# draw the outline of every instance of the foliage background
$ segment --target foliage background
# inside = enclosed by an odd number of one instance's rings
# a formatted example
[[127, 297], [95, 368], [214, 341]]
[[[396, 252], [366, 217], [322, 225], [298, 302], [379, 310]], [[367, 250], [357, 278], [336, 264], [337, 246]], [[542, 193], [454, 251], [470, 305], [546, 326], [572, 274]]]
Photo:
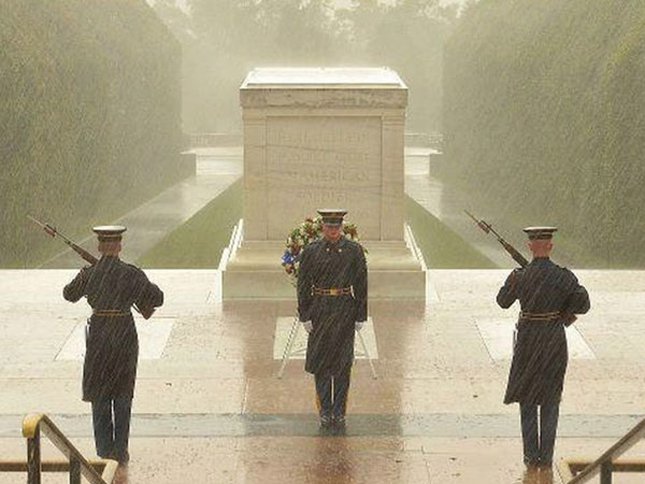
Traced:
[[158, 14], [181, 41], [184, 52], [184, 123], [186, 132], [241, 132], [239, 88], [248, 72], [258, 66], [387, 66], [397, 71], [409, 88], [408, 131], [440, 131], [441, 125], [441, 104], [442, 50], [444, 41], [456, 17], [457, 5], [441, 6], [439, 0], [394, 0], [385, 2], [376, 0], [350, 0], [341, 2], [331, 0], [186, 0], [187, 9], [178, 8], [176, 0], [150, 0]]
[[27, 267], [64, 248], [53, 242], [25, 217], [29, 214], [59, 224], [58, 228], [69, 236], [87, 231], [88, 225], [108, 222], [128, 209], [151, 197], [183, 176], [179, 160], [181, 145], [181, 47], [144, 0], [54, 0], [0, 1], [0, 204], [3, 226], [0, 232], [0, 267]]
[[447, 181], [470, 192], [473, 204], [496, 214], [490, 221], [507, 231], [518, 226], [553, 224], [562, 227], [558, 237], [564, 253], [575, 254], [577, 262], [594, 267], [645, 267], [645, 254], [641, 245], [645, 237], [645, 88], [645, 3], [641, 0], [607, 1], [561, 0], [483, 0], [468, 7], [446, 45], [444, 73], [444, 123], [445, 165], [441, 168]]
[[[242, 182], [238, 181], [210, 202], [186, 222], [170, 233], [155, 246], [137, 260], [135, 264], [146, 267], [173, 269], [191, 268], [196, 269], [217, 269], [222, 252], [229, 242], [233, 228], [242, 216], [242, 205], [243, 191]], [[435, 269], [469, 269], [498, 268], [495, 264], [480, 253], [411, 198], [406, 196], [406, 220], [413, 230], [417, 242], [427, 264]], [[279, 261], [280, 254], [276, 253], [276, 265]]]

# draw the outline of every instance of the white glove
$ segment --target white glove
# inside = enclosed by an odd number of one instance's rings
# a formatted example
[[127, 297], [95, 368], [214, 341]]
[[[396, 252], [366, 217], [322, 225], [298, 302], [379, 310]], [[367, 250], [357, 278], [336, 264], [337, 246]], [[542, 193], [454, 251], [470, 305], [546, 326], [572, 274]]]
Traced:
[[313, 326], [312, 321], [304, 321], [306, 322], [302, 322], [302, 324], [306, 332], [310, 334], [313, 329]]
[[360, 331], [362, 328], [365, 322], [366, 321], [359, 321], [355, 322], [355, 329], [356, 331]]

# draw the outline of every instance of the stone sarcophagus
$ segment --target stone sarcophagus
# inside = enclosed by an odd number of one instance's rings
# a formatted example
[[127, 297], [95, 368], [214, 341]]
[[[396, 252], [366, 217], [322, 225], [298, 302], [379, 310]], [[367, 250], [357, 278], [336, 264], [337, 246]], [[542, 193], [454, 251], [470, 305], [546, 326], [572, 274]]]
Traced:
[[280, 260], [285, 239], [292, 228], [324, 206], [348, 209], [347, 220], [358, 224], [361, 240], [369, 249], [370, 297], [424, 298], [425, 277], [420, 265], [404, 242], [404, 132], [407, 88], [395, 71], [384, 68], [264, 68], [251, 71], [240, 88], [244, 128], [244, 232], [242, 245], [229, 262], [223, 275], [223, 295], [224, 299], [292, 298], [296, 295], [282, 271]]

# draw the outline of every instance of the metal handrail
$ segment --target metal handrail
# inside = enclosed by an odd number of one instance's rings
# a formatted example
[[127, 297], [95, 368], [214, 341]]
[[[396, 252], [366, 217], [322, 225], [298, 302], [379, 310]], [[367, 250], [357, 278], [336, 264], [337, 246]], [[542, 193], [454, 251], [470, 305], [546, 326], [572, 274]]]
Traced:
[[218, 271], [225, 271], [229, 261], [233, 258], [239, 247], [243, 236], [243, 219], [240, 219], [233, 229], [230, 237], [228, 246], [224, 248], [218, 266]]
[[[566, 484], [579, 484], [587, 482], [597, 475], [602, 473], [601, 478], [601, 484], [611, 481], [612, 463], [632, 447], [645, 437], [645, 418], [597, 459], [586, 467]], [[608, 473], [609, 477], [606, 477]]]
[[237, 250], [241, 246], [243, 238], [244, 228], [244, 220], [240, 219], [237, 224], [237, 231], [235, 239], [233, 240], [233, 244], [230, 253], [230, 257], [233, 258], [235, 257]]
[[420, 264], [423, 271], [427, 271], [428, 269], [425, 259], [421, 250], [417, 243], [411, 228], [407, 222], [404, 226], [404, 238], [406, 243], [411, 250], [413, 254]]
[[28, 484], [40, 484], [42, 469], [40, 442], [41, 431], [60, 450], [69, 461], [70, 483], [75, 484], [80, 484], [82, 475], [91, 484], [108, 484], [112, 482], [118, 463], [108, 459], [101, 476], [93, 467], [45, 414], [29, 414], [23, 419], [22, 432], [23, 436], [27, 438], [28, 456], [27, 470], [28, 474]]

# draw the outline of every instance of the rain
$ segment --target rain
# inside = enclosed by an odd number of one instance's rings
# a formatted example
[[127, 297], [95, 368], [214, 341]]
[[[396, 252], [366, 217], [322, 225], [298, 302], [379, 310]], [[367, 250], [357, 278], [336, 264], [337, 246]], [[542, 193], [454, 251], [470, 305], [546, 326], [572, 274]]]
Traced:
[[645, 2], [569, 0], [132, 0], [0, 1], [0, 206], [4, 228], [0, 233], [0, 483], [43, 482], [177, 483], [496, 483], [642, 482], [645, 427], [645, 338], [644, 171], [645, 141]]

